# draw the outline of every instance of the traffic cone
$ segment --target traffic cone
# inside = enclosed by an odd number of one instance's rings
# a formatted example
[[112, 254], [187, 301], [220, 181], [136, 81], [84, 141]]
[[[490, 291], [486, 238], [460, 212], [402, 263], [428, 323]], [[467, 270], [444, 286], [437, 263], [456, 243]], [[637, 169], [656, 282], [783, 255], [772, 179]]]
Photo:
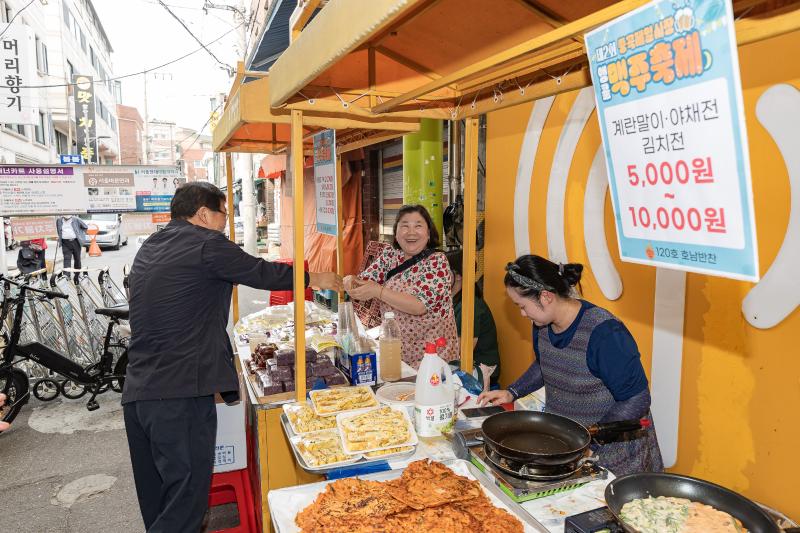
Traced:
[[95, 225], [89, 225], [87, 231], [87, 235], [91, 236], [91, 240], [88, 255], [91, 257], [98, 257], [102, 255], [101, 249], [100, 248], [96, 241], [96, 236], [100, 229]]

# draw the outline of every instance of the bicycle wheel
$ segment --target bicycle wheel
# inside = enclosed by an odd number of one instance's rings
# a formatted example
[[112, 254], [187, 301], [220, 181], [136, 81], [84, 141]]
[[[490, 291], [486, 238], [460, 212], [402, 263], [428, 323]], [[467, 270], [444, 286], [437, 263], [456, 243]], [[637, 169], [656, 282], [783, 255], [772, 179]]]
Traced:
[[29, 382], [27, 377], [24, 373], [14, 370], [7, 370], [0, 377], [0, 392], [6, 395], [6, 400], [4, 405], [0, 409], [0, 420], [11, 423], [21, 410], [23, 406], [28, 401], [24, 398], [29, 394]]
[[59, 383], [52, 379], [46, 378], [44, 379], [40, 379], [35, 382], [33, 386], [33, 395], [38, 399], [45, 402], [54, 400], [60, 394]]
[[60, 389], [63, 396], [70, 399], [78, 399], [85, 395], [87, 391], [85, 387], [71, 380], [66, 380], [61, 383]]
[[120, 378], [112, 381], [111, 386], [114, 391], [121, 393], [123, 390], [125, 379], [125, 375], [128, 362], [128, 353], [127, 348], [122, 354], [118, 360], [114, 368], [114, 375], [121, 376]]

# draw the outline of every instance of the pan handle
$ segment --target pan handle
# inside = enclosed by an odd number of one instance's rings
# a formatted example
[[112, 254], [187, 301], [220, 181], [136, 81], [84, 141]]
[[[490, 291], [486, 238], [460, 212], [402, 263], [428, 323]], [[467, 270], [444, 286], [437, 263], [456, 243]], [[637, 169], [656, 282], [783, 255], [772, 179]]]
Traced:
[[600, 435], [605, 436], [628, 432], [637, 431], [644, 428], [650, 427], [651, 423], [649, 419], [645, 418], [637, 419], [611, 422], [594, 424], [586, 428], [593, 437]]

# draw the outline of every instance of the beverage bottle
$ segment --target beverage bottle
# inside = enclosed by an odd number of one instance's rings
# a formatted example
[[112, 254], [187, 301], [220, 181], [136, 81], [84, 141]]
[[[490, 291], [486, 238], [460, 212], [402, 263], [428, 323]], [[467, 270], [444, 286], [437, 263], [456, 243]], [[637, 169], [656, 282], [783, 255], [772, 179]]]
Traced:
[[380, 359], [379, 368], [380, 376], [383, 381], [398, 381], [401, 377], [401, 359], [402, 343], [399, 326], [396, 321], [394, 312], [389, 311], [385, 313], [381, 329], [379, 341], [379, 349]]
[[455, 413], [454, 405], [455, 391], [453, 387], [453, 377], [449, 365], [438, 356], [437, 348], [446, 346], [445, 338], [439, 338], [436, 343], [427, 343], [425, 347], [425, 354], [418, 370], [415, 388], [414, 424], [419, 437], [435, 437], [439, 436], [452, 425]]

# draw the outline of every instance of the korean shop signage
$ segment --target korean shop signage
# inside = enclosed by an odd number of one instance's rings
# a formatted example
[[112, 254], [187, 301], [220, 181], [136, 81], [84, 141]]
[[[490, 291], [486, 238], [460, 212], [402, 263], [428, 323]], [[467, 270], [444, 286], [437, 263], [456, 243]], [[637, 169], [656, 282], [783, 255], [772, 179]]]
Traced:
[[585, 35], [612, 196], [621, 258], [628, 261], [746, 280], [758, 281], [759, 273], [748, 148], [732, 9], [729, 0], [658, 0], [650, 3]]
[[73, 94], [75, 106], [78, 151], [85, 164], [99, 163], [97, 151], [97, 137], [95, 119], [95, 98], [93, 81], [92, 77], [76, 74], [73, 78]]
[[35, 75], [35, 37], [30, 27], [19, 23], [11, 25], [7, 24], [0, 24], [0, 68], [2, 68], [2, 81], [0, 85], [0, 122], [12, 124], [38, 124], [38, 103], [35, 99], [35, 89], [26, 88], [37, 83]]
[[317, 232], [336, 236], [338, 232], [337, 208], [336, 167], [335, 130], [325, 130], [313, 136], [314, 156], [314, 170]]

